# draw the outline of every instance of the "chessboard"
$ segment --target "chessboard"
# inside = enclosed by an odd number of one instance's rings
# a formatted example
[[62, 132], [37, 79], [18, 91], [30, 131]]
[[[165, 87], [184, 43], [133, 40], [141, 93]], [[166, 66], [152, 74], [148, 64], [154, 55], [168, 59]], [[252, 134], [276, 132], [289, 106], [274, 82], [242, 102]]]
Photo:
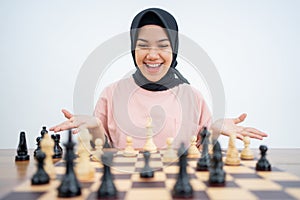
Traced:
[[[213, 187], [208, 185], [209, 171], [196, 171], [196, 166], [198, 158], [188, 158], [188, 164], [187, 169], [194, 192], [192, 199], [265, 199], [300, 199], [300, 178], [294, 175], [276, 168], [272, 166], [272, 171], [260, 172], [256, 171], [255, 167], [257, 160], [242, 160], [240, 166], [230, 166], [224, 165], [223, 169], [226, 171], [226, 184], [222, 187]], [[124, 157], [121, 153], [116, 152], [113, 159], [113, 166], [111, 166], [111, 171], [114, 177], [114, 183], [118, 191], [118, 195], [116, 199], [173, 199], [171, 192], [178, 176], [179, 168], [177, 161], [167, 163], [162, 161], [163, 150], [156, 153], [152, 153], [150, 159], [150, 165], [154, 171], [154, 178], [141, 178], [139, 173], [144, 165], [144, 160], [142, 152], [134, 157]], [[57, 189], [65, 173], [65, 161], [62, 159], [55, 163], [56, 179], [51, 180], [49, 184], [33, 186], [30, 180], [23, 182], [6, 195], [3, 199], [59, 199]], [[101, 162], [91, 161], [96, 173], [93, 179], [81, 181], [80, 180], [82, 195], [70, 199], [97, 199], [97, 191], [100, 185], [103, 172], [103, 166]]]

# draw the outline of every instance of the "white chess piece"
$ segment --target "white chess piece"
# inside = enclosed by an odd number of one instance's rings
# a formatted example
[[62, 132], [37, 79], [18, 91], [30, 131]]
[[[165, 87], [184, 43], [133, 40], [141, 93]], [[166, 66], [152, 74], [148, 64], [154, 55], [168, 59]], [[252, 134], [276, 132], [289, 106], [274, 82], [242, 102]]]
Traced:
[[126, 138], [126, 146], [123, 152], [123, 156], [128, 157], [132, 157], [137, 155], [137, 151], [134, 150], [132, 141], [132, 137], [128, 136]]
[[242, 150], [240, 155], [241, 159], [246, 160], [252, 160], [254, 159], [254, 155], [249, 146], [250, 146], [250, 138], [249, 136], [245, 136], [243, 139], [244, 145], [244, 149]]
[[81, 131], [80, 129], [78, 140], [79, 138], [82, 142], [82, 143], [87, 150], [88, 151], [90, 152], [92, 149], [90, 141], [92, 140], [92, 137], [88, 130], [89, 129], [82, 129]]
[[236, 135], [236, 133], [232, 133], [231, 135], [230, 133], [229, 143], [227, 152], [225, 162], [226, 165], [231, 165], [235, 166], [236, 165], [240, 165], [240, 162], [239, 153], [235, 145]]
[[167, 144], [167, 150], [164, 152], [163, 157], [163, 162], [172, 162], [178, 159], [177, 153], [176, 152], [172, 147], [173, 142], [173, 138], [169, 137], [166, 142]]
[[56, 173], [55, 168], [53, 164], [52, 156], [54, 155], [54, 142], [53, 140], [48, 133], [45, 133], [43, 138], [40, 143], [41, 149], [44, 153], [45, 153], [46, 157], [44, 161], [44, 168], [46, 172], [49, 176], [52, 179], [56, 179]]
[[90, 159], [90, 153], [87, 149], [86, 146], [87, 145], [83, 142], [87, 140], [86, 139], [85, 137], [90, 137], [84, 134], [80, 136], [82, 137], [78, 137], [78, 150], [77, 148], [78, 153], [78, 157], [76, 160], [77, 163], [76, 164], [75, 169], [77, 177], [80, 181], [89, 181], [94, 178], [95, 172], [95, 170], [91, 164]]
[[191, 138], [191, 142], [190, 146], [188, 150], [188, 157], [190, 158], [199, 157], [200, 155], [199, 149], [197, 148], [196, 144], [197, 138], [196, 136], [192, 136]]
[[147, 120], [146, 128], [147, 130], [147, 139], [145, 144], [143, 148], [144, 151], [150, 151], [148, 152], [153, 153], [157, 152], [157, 148], [153, 141], [153, 140], [152, 136], [153, 138], [152, 122], [152, 118], [150, 116]]
[[96, 161], [100, 161], [101, 163], [101, 156], [103, 153], [103, 140], [101, 138], [97, 138], [95, 141], [95, 152], [93, 153], [92, 160]]

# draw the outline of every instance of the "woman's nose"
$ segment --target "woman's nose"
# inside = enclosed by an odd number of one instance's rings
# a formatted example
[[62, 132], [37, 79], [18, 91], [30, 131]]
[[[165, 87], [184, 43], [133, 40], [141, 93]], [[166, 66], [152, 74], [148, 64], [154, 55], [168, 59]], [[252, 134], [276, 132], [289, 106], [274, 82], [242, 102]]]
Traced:
[[158, 59], [159, 57], [159, 53], [157, 48], [152, 48], [154, 47], [150, 48], [148, 53], [147, 56], [148, 59]]

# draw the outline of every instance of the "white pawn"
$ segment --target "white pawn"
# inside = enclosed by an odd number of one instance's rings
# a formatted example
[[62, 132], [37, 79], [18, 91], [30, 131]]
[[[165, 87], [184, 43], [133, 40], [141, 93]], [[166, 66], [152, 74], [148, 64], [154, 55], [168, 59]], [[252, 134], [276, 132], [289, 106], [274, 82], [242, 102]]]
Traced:
[[97, 138], [95, 141], [95, 149], [96, 149], [94, 153], [93, 152], [92, 160], [96, 161], [100, 161], [101, 163], [101, 156], [103, 153], [103, 140], [101, 138]]
[[254, 155], [249, 146], [250, 146], [250, 138], [249, 136], [245, 136], [243, 139], [244, 144], [244, 148], [241, 152], [241, 156], [240, 154], [241, 159], [246, 160], [252, 160], [254, 159]]
[[152, 119], [150, 116], [147, 121], [146, 127], [147, 129], [147, 139], [145, 144], [143, 148], [144, 151], [150, 151], [148, 152], [153, 153], [157, 152], [157, 148], [153, 141], [153, 140], [152, 136], [153, 138], [152, 123]]
[[169, 137], [166, 142], [167, 144], [167, 150], [164, 152], [163, 157], [163, 162], [172, 162], [176, 160], [178, 158], [177, 155], [176, 151], [172, 148], [173, 140], [173, 138]]
[[197, 138], [196, 136], [192, 136], [191, 138], [191, 142], [190, 146], [188, 150], [188, 156], [189, 158], [193, 158], [197, 157], [196, 158], [200, 156], [200, 154], [199, 150], [196, 145]]
[[44, 153], [45, 153], [46, 157], [44, 161], [44, 168], [46, 172], [49, 176], [52, 179], [56, 179], [56, 173], [55, 168], [53, 164], [52, 156], [54, 155], [54, 142], [53, 140], [48, 133], [45, 133], [43, 138], [40, 143], [41, 149]]
[[240, 165], [240, 160], [238, 151], [235, 145], [236, 135], [236, 133], [232, 133], [231, 135], [230, 133], [229, 143], [227, 152], [225, 162], [226, 165], [234, 165], [232, 166]]
[[137, 153], [134, 149], [133, 146], [132, 137], [128, 136], [126, 138], [126, 146], [123, 152], [123, 156], [128, 157], [132, 157], [137, 155]]

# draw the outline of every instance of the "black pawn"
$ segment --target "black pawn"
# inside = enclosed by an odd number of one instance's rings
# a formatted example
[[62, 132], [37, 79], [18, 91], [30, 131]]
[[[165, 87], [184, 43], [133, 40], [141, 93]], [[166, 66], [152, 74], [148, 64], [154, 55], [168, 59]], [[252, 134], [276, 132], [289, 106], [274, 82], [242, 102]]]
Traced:
[[41, 132], [40, 133], [42, 138], [44, 138], [44, 135], [47, 134], [48, 134], [48, 132], [45, 125], [44, 127], [43, 125]]
[[152, 168], [150, 167], [149, 162], [150, 157], [150, 153], [149, 151], [145, 151], [144, 153], [143, 151], [144, 161], [145, 159], [145, 164], [141, 172], [140, 173], [140, 177], [143, 178], [150, 178], [154, 177], [154, 172]]
[[268, 149], [267, 146], [263, 145], [262, 146], [261, 144], [259, 148], [261, 153], [261, 157], [258, 161], [256, 165], [256, 170], [259, 171], [271, 171], [271, 166], [267, 159], [266, 158], [266, 153]]
[[72, 130], [69, 130], [69, 135], [68, 142], [64, 144], [64, 145], [66, 149], [65, 159], [66, 163], [66, 172], [63, 178], [59, 187], [58, 188], [58, 197], [73, 197], [81, 195], [81, 188], [74, 171], [74, 163], [73, 161], [75, 157], [74, 151], [74, 147], [75, 143], [72, 140]]
[[213, 155], [211, 159], [211, 163], [209, 171], [210, 173], [208, 182], [210, 186], [223, 186], [225, 185], [225, 181], [226, 173], [223, 169], [223, 164], [221, 147], [218, 141], [215, 141], [213, 149]]
[[196, 170], [199, 171], [208, 171], [210, 163], [210, 156], [208, 150], [209, 141], [209, 137], [210, 133], [208, 132], [206, 128], [205, 127], [201, 134], [202, 136], [202, 151], [201, 156], [198, 160]]
[[55, 159], [58, 158], [62, 158], [63, 150], [61, 146], [60, 145], [60, 134], [54, 134], [52, 135], [51, 136], [51, 137], [54, 141], [54, 153], [52, 157]]
[[15, 161], [26, 161], [30, 159], [30, 155], [29, 157], [28, 152], [26, 140], [25, 132], [21, 132], [19, 138], [19, 143], [17, 149], [17, 155], [15, 157]]
[[44, 160], [46, 156], [44, 152], [40, 151], [39, 151], [36, 156], [37, 162], [38, 162], [37, 167], [38, 168], [36, 173], [33, 176], [31, 180], [31, 184], [34, 185], [40, 185], [49, 183], [50, 179], [49, 175], [46, 173], [43, 166], [44, 166]]
[[182, 142], [181, 146], [178, 151], [179, 163], [179, 173], [174, 187], [172, 191], [172, 196], [175, 198], [189, 198], [193, 197], [193, 189], [190, 183], [189, 182], [189, 176], [186, 169], [187, 165], [187, 156], [188, 154], [185, 148], [183, 143]]
[[117, 197], [117, 195], [118, 193], [113, 181], [113, 176], [111, 173], [110, 168], [111, 164], [112, 166], [113, 152], [106, 152], [102, 155], [101, 159], [104, 166], [104, 170], [103, 175], [101, 179], [101, 184], [97, 192], [97, 197], [100, 199], [113, 198]]
[[37, 147], [34, 151], [34, 156], [35, 158], [37, 154], [40, 150], [41, 151], [40, 143], [42, 138], [43, 137], [39, 137], [39, 135], [36, 139], [37, 144], [36, 142]]

